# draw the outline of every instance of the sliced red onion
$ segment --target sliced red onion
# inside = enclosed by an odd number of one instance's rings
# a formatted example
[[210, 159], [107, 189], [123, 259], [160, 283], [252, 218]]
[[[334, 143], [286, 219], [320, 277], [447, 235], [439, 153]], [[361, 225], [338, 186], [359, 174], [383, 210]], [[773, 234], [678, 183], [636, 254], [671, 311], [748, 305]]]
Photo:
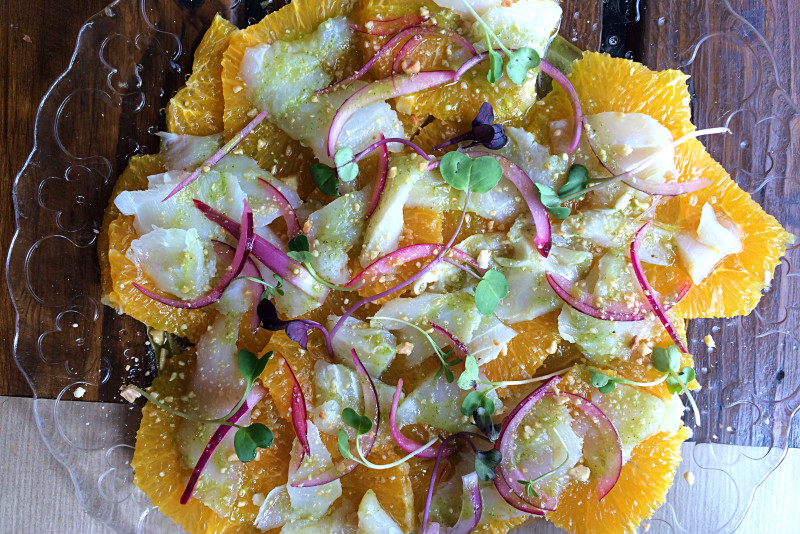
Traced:
[[198, 309], [214, 303], [218, 301], [227, 287], [241, 272], [249, 255], [253, 248], [254, 241], [253, 224], [253, 213], [245, 199], [241, 226], [244, 230], [238, 237], [238, 242], [233, 260], [229, 269], [219, 282], [216, 287], [204, 296], [189, 301], [173, 299], [162, 296], [134, 282], [133, 286], [141, 292], [156, 301], [176, 308], [189, 309]]
[[491, 156], [498, 161], [503, 169], [503, 173], [515, 186], [525, 201], [532, 216], [536, 229], [536, 235], [534, 239], [534, 244], [538, 252], [544, 257], [548, 257], [552, 245], [550, 221], [547, 211], [543, 204], [531, 178], [523, 169], [507, 158], [496, 153], [475, 151], [465, 153], [472, 157]]
[[264, 111], [260, 113], [249, 123], [236, 134], [213, 155], [179, 183], [162, 201], [166, 201], [198, 178], [202, 173], [207, 171], [218, 163], [224, 157], [238, 146], [266, 117], [268, 113]]
[[583, 397], [571, 393], [561, 392], [560, 395], [566, 396], [572, 401], [572, 405], [578, 408], [587, 417], [584, 421], [573, 419], [573, 425], [578, 427], [576, 433], [584, 438], [583, 450], [584, 457], [597, 458], [603, 458], [595, 464], [602, 465], [606, 470], [602, 473], [592, 473], [598, 476], [596, 487], [598, 495], [598, 500], [602, 500], [616, 484], [620, 476], [623, 463], [621, 440], [612, 422], [596, 405]]
[[540, 62], [540, 67], [541, 71], [548, 75], [563, 88], [569, 99], [573, 110], [573, 135], [567, 150], [568, 153], [575, 151], [579, 145], [582, 135], [584, 116], [579, 96], [567, 76], [560, 71], [546, 60], [542, 59]]
[[[226, 425], [220, 425], [210, 439], [200, 456], [191, 474], [186, 487], [180, 499], [180, 504], [186, 504], [190, 500], [194, 490], [201, 475], [217, 448], [233, 427]], [[231, 417], [227, 419], [227, 422], [235, 424], [248, 414], [259, 401], [267, 394], [267, 390], [260, 385], [254, 385], [242, 406]]]
[[333, 157], [336, 150], [336, 143], [343, 128], [353, 114], [357, 111], [373, 103], [417, 92], [454, 81], [455, 71], [437, 71], [423, 72], [413, 75], [405, 74], [393, 76], [373, 82], [357, 91], [344, 102], [335, 115], [329, 130], [327, 145], [328, 156]]
[[297, 216], [294, 209], [284, 195], [274, 186], [263, 178], [259, 178], [259, 183], [268, 195], [277, 206], [287, 226], [288, 237], [292, 238], [302, 232]]
[[[615, 302], [605, 303], [602, 311], [593, 304], [596, 298], [593, 294], [579, 289], [576, 285], [566, 278], [554, 273], [547, 272], [545, 277], [553, 290], [564, 302], [578, 311], [596, 319], [625, 322], [640, 321], [646, 319], [646, 314], [631, 310], [626, 304]], [[668, 310], [681, 301], [691, 288], [691, 284], [687, 282], [680, 289], [674, 302], [664, 306], [664, 310]], [[581, 294], [577, 297], [572, 294], [576, 291]]]
[[[398, 266], [439, 254], [445, 249], [445, 245], [423, 243], [404, 247], [382, 257], [371, 264], [347, 283], [345, 287], [354, 287], [374, 279], [391, 272]], [[477, 260], [468, 254], [456, 248], [451, 248], [447, 254], [450, 258], [466, 263], [482, 272], [486, 271], [478, 267]]]
[[[261, 322], [257, 312], [257, 307], [264, 288], [259, 283], [248, 280], [246, 282], [249, 288], [251, 296], [251, 329], [253, 333], [257, 332]], [[232, 265], [235, 254], [235, 248], [221, 241], [216, 240], [212, 240], [213, 246], [216, 254], [227, 263]], [[239, 276], [244, 276], [252, 278], [260, 278], [261, 274], [258, 268], [250, 257], [248, 257], [241, 271]]]
[[658, 300], [655, 292], [646, 277], [638, 253], [639, 248], [644, 237], [647, 233], [653, 221], [648, 221], [638, 230], [630, 247], [630, 254], [633, 270], [636, 278], [653, 312], [662, 324], [675, 344], [680, 348], [683, 353], [689, 353], [688, 349], [683, 341], [678, 334], [676, 329], [667, 315], [666, 311]]
[[311, 455], [307, 434], [307, 414], [306, 403], [302, 389], [296, 377], [287, 360], [283, 357], [283, 361], [292, 382], [292, 395], [291, 399], [292, 417], [292, 422], [296, 436], [300, 445], [299, 454], [292, 458], [290, 469], [290, 473], [296, 472], [306, 455]]
[[365, 28], [355, 25], [350, 25], [351, 29], [360, 33], [379, 36], [387, 36], [392, 35], [407, 28], [420, 24], [428, 20], [430, 17], [429, 15], [425, 16], [417, 14], [407, 14], [396, 18], [381, 20], [374, 20], [368, 21], [369, 28]]
[[455, 75], [454, 80], [457, 81], [468, 71], [475, 66], [480, 63], [488, 56], [488, 52], [485, 52], [472, 57], [469, 59], [459, 67], [456, 71]]
[[433, 322], [429, 322], [430, 326], [436, 331], [448, 339], [454, 350], [457, 356], [462, 357], [466, 357], [469, 353], [467, 346], [453, 335], [441, 326]]
[[401, 72], [403, 60], [419, 46], [422, 41], [421, 36], [412, 36], [400, 49], [394, 59], [391, 70], [392, 74]]
[[384, 137], [371, 145], [354, 156], [354, 161], [359, 161], [376, 149], [391, 143], [399, 143], [409, 147], [428, 161], [433, 160], [432, 156], [428, 155], [423, 149], [411, 141], [401, 138], [386, 138]]
[[[478, 479], [478, 474], [474, 472], [467, 475], [462, 476], [462, 483], [464, 496], [469, 498], [462, 500], [462, 511], [459, 519], [455, 525], [451, 528], [439, 526], [437, 523], [433, 523], [428, 527], [426, 533], [431, 534], [437, 533], [444, 534], [468, 534], [476, 528], [481, 518], [483, 505]], [[473, 513], [469, 519], [463, 519], [469, 508], [470, 505], [472, 507]]]
[[[425, 445], [405, 436], [400, 430], [396, 423], [396, 414], [398, 407], [400, 396], [402, 393], [402, 378], [399, 378], [397, 386], [393, 398], [389, 416], [390, 428], [391, 435], [396, 444], [405, 452], [410, 453], [417, 451]], [[432, 459], [436, 458], [439, 451], [439, 447], [430, 447], [419, 452], [415, 457], [423, 459]], [[443, 457], [449, 457], [455, 454], [458, 450], [454, 447], [447, 447], [442, 452]]]
[[[354, 349], [351, 349], [352, 358], [357, 373], [364, 379], [362, 386], [365, 407], [372, 408], [374, 424], [368, 433], [357, 438], [364, 457], [369, 456], [376, 440], [380, 424], [380, 409], [377, 392], [373, 381]], [[307, 480], [296, 481], [290, 484], [294, 487], [314, 487], [331, 482], [353, 471], [359, 465], [355, 460], [343, 459], [335, 463], [333, 467], [320, 475]]]
[[[291, 259], [282, 251], [260, 236], [255, 234], [252, 249], [252, 255], [268, 268], [299, 289], [312, 296], [318, 296], [325, 293], [326, 289], [317, 290], [318, 284], [308, 272], [303, 265]], [[203, 214], [207, 218], [224, 229], [235, 238], [239, 237], [241, 227], [238, 223], [199, 200], [195, 199], [194, 204]]]
[[[386, 144], [381, 144], [378, 156], [376, 171], [376, 175], [371, 194], [371, 196], [366, 218], [368, 220], [376, 209], [383, 191], [385, 187], [388, 174], [388, 149]], [[380, 133], [380, 141], [385, 141], [385, 136]]]
[[390, 51], [401, 41], [406, 38], [411, 37], [409, 42], [417, 36], [428, 35], [441, 35], [458, 44], [469, 51], [474, 57], [477, 53], [470, 42], [458, 33], [451, 30], [443, 29], [436, 26], [414, 26], [405, 29], [396, 34], [383, 45], [362, 67], [346, 78], [323, 89], [316, 91], [317, 94], [327, 93], [358, 79], [364, 76], [384, 54]]
[[440, 262], [453, 244], [463, 225], [466, 215], [470, 197], [470, 191], [467, 190], [465, 205], [460, 217], [459, 222], [453, 234], [447, 243], [431, 262], [409, 278], [402, 282], [380, 293], [365, 298], [357, 302], [347, 310], [341, 316], [330, 332], [330, 339], [333, 339], [348, 317], [349, 317], [358, 309], [362, 306], [380, 299], [399, 291], [412, 284], [421, 278]]

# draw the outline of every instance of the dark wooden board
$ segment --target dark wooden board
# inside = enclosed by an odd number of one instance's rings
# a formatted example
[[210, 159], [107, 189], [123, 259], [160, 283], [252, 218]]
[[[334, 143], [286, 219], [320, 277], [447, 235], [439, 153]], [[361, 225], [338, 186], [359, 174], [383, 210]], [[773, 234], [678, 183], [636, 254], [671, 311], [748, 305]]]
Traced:
[[[6, 0], [0, 6], [3, 24], [0, 28], [0, 163], [0, 196], [6, 200], [0, 207], [0, 245], [7, 251], [14, 229], [13, 207], [10, 201], [13, 178], [23, 164], [32, 146], [34, 120], [39, 102], [50, 85], [68, 64], [78, 31], [86, 19], [105, 6], [106, 0], [68, 1], [56, 8], [44, 1]], [[670, 0], [665, 2], [641, 2], [638, 6], [641, 20], [631, 25], [626, 42], [632, 55], [652, 67], [661, 68], [680, 66], [692, 71], [696, 79], [716, 79], [722, 64], [734, 69], [739, 48], [720, 43], [711, 55], [702, 53], [691, 65], [681, 65], [686, 59], [686, 48], [698, 38], [693, 29], [708, 22], [707, 2]], [[790, 75], [798, 60], [793, 54], [800, 48], [798, 32], [800, 6], [785, 6], [780, 10], [765, 10], [762, 3], [741, 1], [732, 5], [752, 27], [760, 32], [774, 52], [779, 72], [783, 73], [791, 96], [797, 103], [800, 81]], [[755, 359], [745, 351], [735, 363], [718, 361], [716, 352], [699, 351], [697, 367], [709, 370], [703, 375], [704, 381], [723, 384], [752, 384], [756, 381], [780, 397], [791, 394], [782, 383], [796, 383], [783, 378], [798, 374], [797, 362], [788, 359], [755, 368]], [[123, 378], [119, 362], [132, 356], [124, 353], [124, 347], [142, 347], [141, 326], [106, 309], [102, 313], [104, 336], [92, 345], [102, 348], [106, 366], [114, 370], [100, 389], [89, 392], [94, 398], [113, 399]], [[600, 48], [604, 1], [563, 1], [562, 34], [582, 48], [596, 50]], [[0, 291], [0, 394], [26, 396], [32, 392], [12, 359], [11, 348], [14, 332], [14, 312], [6, 291]], [[726, 434], [722, 428], [709, 428], [702, 438], [711, 440], [715, 434], [724, 442], [755, 445], [769, 442], [763, 432], [751, 424], [755, 419], [752, 413], [742, 410], [733, 417], [733, 426], [740, 431]], [[778, 182], [755, 196], [770, 211], [782, 210], [784, 199], [798, 193], [789, 183]], [[725, 393], [717, 388], [709, 388], [699, 394], [700, 403], [708, 409], [709, 419], [724, 406]], [[749, 333], [738, 327], [725, 327], [716, 335], [718, 347], [730, 346]], [[721, 87], [697, 83], [693, 86], [699, 101], [716, 103]], [[157, 114], [141, 116], [141, 121], [127, 127], [139, 135], [159, 119]], [[711, 143], [712, 155], [730, 157], [733, 147]], [[698, 118], [701, 127], [711, 125], [709, 119], [719, 118], [707, 112]], [[782, 172], [797, 175], [797, 163], [785, 162]], [[252, 13], [236, 11], [236, 22], [241, 26]], [[665, 32], [662, 16], [671, 28], [687, 28], [681, 32]], [[713, 326], [725, 326], [721, 321], [713, 325], [700, 323], [696, 328], [708, 330]], [[60, 391], [43, 389], [40, 395], [54, 397]], [[740, 65], [742, 76], [753, 76], [746, 65]], [[749, 161], [755, 161], [764, 154], [749, 154]], [[126, 156], [122, 150], [117, 166], [121, 166]], [[784, 294], [783, 302], [799, 296]], [[197, 20], [208, 20], [208, 14], [201, 14]], [[194, 29], [199, 39], [202, 24]], [[184, 12], [176, 6], [176, 15]]]

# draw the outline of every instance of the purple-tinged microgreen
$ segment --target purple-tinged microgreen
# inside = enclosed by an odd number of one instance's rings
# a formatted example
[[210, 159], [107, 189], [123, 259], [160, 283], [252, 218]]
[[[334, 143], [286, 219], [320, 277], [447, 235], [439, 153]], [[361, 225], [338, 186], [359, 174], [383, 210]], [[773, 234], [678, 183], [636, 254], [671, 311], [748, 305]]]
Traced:
[[259, 423], [252, 423], [248, 427], [227, 421], [234, 416], [245, 403], [248, 396], [255, 384], [255, 380], [262, 374], [273, 352], [269, 351], [260, 358], [253, 353], [242, 348], [238, 353], [238, 359], [239, 369], [246, 382], [246, 387], [241, 399], [229, 413], [217, 419], [207, 419], [177, 410], [159, 401], [146, 391], [134, 385], [128, 386], [159, 408], [171, 414], [199, 424], [208, 424], [229, 426], [237, 429], [234, 439], [234, 447], [240, 461], [246, 463], [254, 459], [258, 448], [268, 448], [273, 443], [273, 435], [269, 428]]
[[324, 194], [337, 197], [341, 195], [338, 186], [339, 182], [336, 170], [328, 166], [321, 163], [314, 163], [310, 168], [312, 179], [319, 190]]
[[265, 299], [260, 302], [257, 308], [257, 314], [261, 322], [261, 327], [269, 331], [285, 331], [288, 337], [299, 344], [305, 350], [307, 350], [308, 340], [308, 334], [310, 330], [317, 329], [321, 331], [328, 342], [329, 334], [326, 328], [318, 322], [303, 319], [283, 320], [279, 318], [275, 305], [269, 300]]
[[475, 453], [475, 469], [478, 476], [481, 480], [486, 481], [494, 479], [495, 475], [495, 470], [502, 460], [502, 452], [496, 449], [491, 449], [487, 451], [477, 450]]
[[507, 296], [509, 292], [509, 285], [504, 275], [498, 271], [489, 269], [483, 276], [481, 280], [477, 285], [475, 291], [475, 304], [480, 313], [485, 316], [489, 316], [494, 313], [501, 300]]
[[497, 150], [504, 147], [508, 142], [508, 138], [505, 132], [505, 127], [501, 124], [494, 124], [494, 114], [492, 106], [488, 102], [484, 102], [481, 106], [476, 118], [472, 122], [472, 129], [468, 132], [436, 146], [431, 150], [436, 151], [451, 145], [467, 141], [473, 141], [468, 147], [482, 145], [491, 150]]
[[459, 357], [450, 358], [455, 354], [452, 348], [446, 351], [439, 347], [427, 331], [415, 324], [401, 319], [381, 316], [374, 316], [367, 319], [374, 320], [394, 321], [403, 324], [416, 330], [424, 337], [433, 348], [435, 353], [440, 361], [440, 367], [433, 379], [438, 381], [443, 375], [448, 383], [452, 383], [455, 379], [454, 375], [450, 368], [464, 361]]

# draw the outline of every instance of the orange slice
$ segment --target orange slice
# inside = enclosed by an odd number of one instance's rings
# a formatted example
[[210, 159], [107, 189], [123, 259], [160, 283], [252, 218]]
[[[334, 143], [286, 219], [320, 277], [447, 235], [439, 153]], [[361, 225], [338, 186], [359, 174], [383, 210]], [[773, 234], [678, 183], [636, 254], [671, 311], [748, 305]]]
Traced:
[[680, 461], [680, 444], [690, 436], [690, 431], [682, 426], [676, 434], [658, 433], [648, 438], [633, 449], [630, 460], [624, 465], [618, 482], [602, 501], [598, 501], [592, 483], [573, 482], [561, 494], [557, 511], [547, 513], [547, 518], [556, 525], [574, 534], [617, 534], [621, 532], [633, 532], [643, 520], [649, 517], [665, 502], [667, 491], [671, 485]]
[[203, 310], [191, 310], [179, 309], [157, 302], [143, 294], [133, 286], [133, 281], [150, 288], [154, 286], [152, 280], [135, 265], [126, 255], [132, 241], [138, 237], [133, 225], [133, 216], [121, 215], [114, 204], [114, 200], [119, 193], [125, 190], [139, 190], [147, 187], [147, 176], [164, 171], [163, 164], [158, 156], [133, 156], [128, 167], [118, 179], [108, 206], [98, 244], [103, 286], [104, 302], [121, 312], [129, 315], [149, 326], [175, 334], [195, 342], [207, 329], [213, 319], [213, 314]]
[[224, 106], [221, 77], [222, 71], [222, 55], [227, 46], [231, 35], [238, 29], [218, 13], [195, 51], [191, 75], [187, 81], [186, 86], [179, 90], [168, 104], [166, 121], [167, 129], [170, 133], [204, 136], [222, 132]]
[[[745, 235], [742, 253], [725, 258], [710, 276], [690, 292], [676, 308], [683, 318], [724, 317], [749, 314], [760, 300], [762, 289], [769, 285], [775, 269], [793, 238], [745, 192], [738, 187], [728, 174], [706, 151], [700, 141], [692, 140], [678, 147], [675, 157], [679, 173], [678, 181], [689, 181], [702, 176], [711, 180], [713, 184], [694, 194], [677, 196], [659, 208], [658, 217], [670, 223], [678, 222], [687, 230], [695, 230], [700, 211], [707, 201], [735, 222]], [[573, 69], [569, 77], [582, 102], [584, 113], [591, 114], [610, 111], [647, 114], [669, 129], [675, 139], [695, 129], [691, 122], [690, 97], [686, 84], [688, 76], [676, 70], [656, 72], [629, 60], [613, 58], [605, 54], [585, 52], [582, 59], [573, 63]], [[552, 120], [571, 119], [572, 112], [564, 91], [558, 86], [544, 99], [542, 106], [536, 106], [529, 117], [529, 125], [543, 136]]]

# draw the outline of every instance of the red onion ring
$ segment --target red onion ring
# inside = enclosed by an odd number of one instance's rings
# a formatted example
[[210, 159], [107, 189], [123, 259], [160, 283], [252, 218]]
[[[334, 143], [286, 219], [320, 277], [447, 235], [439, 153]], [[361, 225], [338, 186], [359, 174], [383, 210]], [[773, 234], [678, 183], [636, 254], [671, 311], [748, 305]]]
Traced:
[[[427, 534], [468, 534], [476, 528], [481, 519], [483, 504], [478, 480], [478, 473], [474, 472], [467, 475], [462, 476], [463, 493], [468, 499], [462, 500], [462, 511], [456, 524], [451, 528], [438, 526], [438, 523], [432, 523], [427, 530]], [[466, 510], [471, 505], [474, 512], [469, 519], [463, 519]]]
[[[402, 378], [399, 378], [393, 398], [389, 416], [390, 432], [393, 439], [400, 448], [407, 453], [411, 453], [416, 451], [423, 447], [423, 444], [405, 436], [400, 430], [396, 423], [396, 413], [399, 403], [400, 396], [402, 392]], [[416, 454], [416, 458], [427, 459], [432, 459], [436, 458], [442, 445], [438, 447], [430, 447]], [[447, 447], [442, 451], [443, 457], [449, 457], [454, 455], [458, 450], [454, 447]]]
[[346, 123], [355, 112], [373, 103], [417, 92], [454, 81], [455, 71], [446, 71], [437, 71], [423, 72], [413, 75], [405, 74], [393, 76], [373, 82], [357, 91], [346, 100], [336, 113], [330, 127], [327, 142], [327, 149], [329, 157], [333, 157], [336, 150], [336, 142]]
[[277, 206], [287, 226], [287, 233], [290, 238], [294, 237], [302, 232], [297, 216], [294, 209], [284, 195], [274, 186], [263, 178], [259, 178], [259, 182], [266, 193], [273, 201]]
[[265, 111], [262, 111], [249, 123], [236, 134], [212, 156], [204, 162], [194, 171], [180, 182], [162, 201], [166, 201], [198, 178], [204, 172], [216, 165], [225, 156], [236, 148], [264, 119], [269, 114]]
[[382, 136], [382, 139], [374, 143], [354, 156], [354, 161], [359, 161], [381, 146], [391, 143], [399, 143], [409, 147], [428, 161], [431, 161], [433, 158], [417, 145], [411, 141], [401, 138], [386, 138]]
[[307, 411], [305, 398], [301, 387], [291, 367], [285, 357], [281, 356], [292, 383], [292, 395], [291, 399], [292, 417], [292, 422], [296, 436], [300, 445], [300, 452], [292, 458], [290, 466], [290, 473], [296, 472], [306, 455], [311, 456], [307, 433]]
[[[386, 144], [382, 144], [380, 148], [376, 170], [376, 175], [371, 194], [371, 196], [366, 218], [368, 220], [376, 209], [385, 186], [388, 174], [388, 149]], [[386, 139], [384, 135], [380, 133], [380, 142]]]
[[475, 151], [465, 153], [472, 157], [491, 156], [499, 162], [503, 170], [504, 175], [514, 184], [525, 201], [532, 216], [536, 229], [536, 235], [534, 239], [535, 248], [544, 258], [548, 257], [552, 245], [550, 221], [547, 211], [543, 204], [531, 178], [523, 169], [507, 158], [496, 153]]
[[[445, 249], [444, 245], [423, 243], [404, 247], [386, 255], [371, 264], [347, 283], [345, 287], [354, 287], [366, 281], [375, 279], [382, 275], [392, 272], [397, 266], [435, 255], [439, 254]], [[467, 253], [452, 247], [447, 254], [453, 259], [466, 263], [482, 272], [486, 270], [479, 268], [475, 259]]]
[[372, 25], [369, 29], [354, 25], [348, 25], [351, 29], [357, 32], [371, 35], [382, 36], [388, 36], [405, 29], [423, 23], [431, 17], [429, 15], [425, 16], [416, 14], [407, 14], [396, 18], [381, 20], [372, 20], [367, 23]]
[[[616, 302], [607, 303], [602, 310], [594, 306], [593, 302], [596, 297], [591, 293], [578, 289], [580, 296], [576, 297], [572, 294], [577, 286], [566, 278], [554, 273], [547, 272], [546, 277], [549, 284], [555, 293], [567, 304], [578, 311], [596, 319], [626, 322], [645, 320], [646, 314], [633, 311], [625, 304]], [[691, 287], [691, 283], [687, 282], [681, 286], [674, 303], [664, 306], [664, 310], [669, 310], [682, 300]]]
[[[357, 438], [365, 458], [369, 455], [375, 443], [380, 425], [380, 407], [376, 388], [372, 379], [354, 349], [350, 349], [356, 371], [364, 380], [362, 384], [365, 407], [372, 407], [374, 424], [368, 433]], [[311, 479], [298, 481], [291, 483], [292, 487], [313, 487], [325, 484], [340, 478], [353, 471], [359, 464], [355, 461], [343, 458], [327, 471]]]
[[[210, 439], [200, 456], [191, 474], [186, 487], [180, 499], [180, 504], [186, 504], [190, 499], [201, 475], [217, 448], [233, 427], [226, 425], [220, 425]], [[267, 390], [263, 387], [259, 385], [255, 385], [249, 393], [243, 405], [226, 421], [230, 423], [236, 423], [248, 414], [259, 401], [267, 394]]]
[[637, 232], [630, 246], [630, 254], [633, 270], [636, 278], [653, 312], [662, 324], [675, 344], [678, 346], [683, 353], [689, 353], [688, 349], [683, 341], [678, 334], [676, 329], [670, 320], [658, 299], [644, 272], [638, 253], [639, 248], [644, 237], [652, 224], [652, 221], [647, 221]]
[[396, 34], [390, 39], [360, 68], [351, 75], [346, 78], [331, 85], [323, 89], [315, 91], [316, 94], [322, 94], [330, 92], [340, 87], [358, 79], [364, 76], [384, 54], [393, 49], [402, 39], [424, 35], [440, 35], [445, 37], [458, 44], [469, 51], [474, 57], [477, 53], [470, 42], [458, 33], [451, 30], [443, 29], [436, 26], [414, 26], [405, 29]]
[[445, 329], [441, 326], [433, 322], [429, 322], [430, 326], [436, 331], [448, 339], [453, 348], [455, 353], [461, 357], [465, 357], [469, 355], [469, 351], [466, 345]]
[[563, 88], [571, 104], [573, 112], [573, 134], [567, 152], [570, 153], [574, 151], [578, 148], [582, 135], [584, 116], [579, 96], [567, 76], [565, 75], [554, 66], [542, 58], [539, 65], [542, 72], [548, 75]]
[[[251, 330], [255, 335], [261, 323], [257, 313], [257, 307], [260, 300], [260, 296], [263, 291], [263, 286], [256, 282], [245, 280], [251, 293]], [[221, 241], [216, 240], [212, 240], [213, 246], [216, 254], [222, 259], [232, 264], [235, 253], [235, 248]], [[245, 276], [253, 278], [261, 278], [261, 273], [251, 258], [248, 256], [239, 276]]]
[[[317, 283], [311, 276], [303, 265], [291, 259], [282, 251], [260, 236], [255, 234], [252, 249], [252, 255], [268, 268], [280, 276], [289, 283], [311, 296], [324, 296], [328, 292], [324, 287], [321, 291], [316, 291]], [[240, 224], [199, 200], [195, 199], [194, 204], [203, 214], [208, 219], [221, 227], [237, 239], [240, 234]]]
[[245, 199], [241, 227], [245, 230], [240, 234], [234, 257], [230, 268], [218, 283], [216, 287], [204, 296], [189, 301], [173, 299], [162, 296], [133, 281], [133, 286], [141, 292], [156, 301], [176, 308], [189, 309], [198, 309], [214, 303], [218, 301], [227, 287], [241, 272], [249, 255], [253, 248], [254, 239], [253, 226], [253, 213]]
[[399, 73], [402, 67], [402, 61], [420, 45], [422, 41], [419, 36], [413, 36], [408, 40], [407, 40], [397, 53], [393, 62], [391, 72], [392, 74]]

